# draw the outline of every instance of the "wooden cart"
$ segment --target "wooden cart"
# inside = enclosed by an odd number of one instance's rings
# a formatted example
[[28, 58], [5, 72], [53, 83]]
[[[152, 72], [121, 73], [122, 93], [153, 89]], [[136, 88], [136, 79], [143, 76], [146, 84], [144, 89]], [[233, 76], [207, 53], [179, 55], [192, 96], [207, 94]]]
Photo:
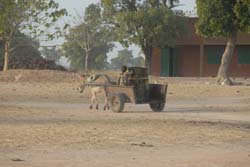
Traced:
[[113, 82], [112, 84], [101, 84], [89, 83], [88, 86], [103, 86], [107, 97], [109, 101], [111, 109], [114, 112], [121, 112], [125, 109], [124, 108], [125, 103], [144, 104], [149, 104], [152, 110], [152, 111], [157, 112], [163, 111], [164, 107], [165, 107], [167, 90], [168, 85], [166, 83], [165, 85], [161, 84], [152, 84], [148, 83], [148, 72], [147, 68], [135, 67], [131, 67], [127, 69], [131, 72], [129, 73], [128, 74], [128, 84], [125, 86], [121, 85], [117, 85], [117, 84]]
[[167, 85], [153, 84], [148, 84], [148, 88], [144, 91], [136, 89], [136, 87], [134, 86], [121, 86], [117, 85], [107, 86], [106, 85], [105, 90], [109, 99], [111, 110], [115, 112], [122, 112], [124, 108], [125, 103], [144, 104], [149, 104], [151, 108], [154, 112], [158, 112], [163, 111], [166, 101]]

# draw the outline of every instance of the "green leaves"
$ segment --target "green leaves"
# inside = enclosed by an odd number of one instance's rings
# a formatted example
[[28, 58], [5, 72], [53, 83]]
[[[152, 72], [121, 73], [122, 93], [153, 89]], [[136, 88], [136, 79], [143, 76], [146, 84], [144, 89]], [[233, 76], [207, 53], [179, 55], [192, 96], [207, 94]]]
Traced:
[[242, 32], [250, 32], [250, 0], [206, 0], [208, 1], [200, 0], [196, 0], [198, 16], [199, 18], [196, 26], [197, 32], [206, 37], [227, 37], [227, 45], [222, 57], [221, 64], [218, 72], [217, 79], [218, 84], [231, 84], [231, 80], [228, 77], [229, 66], [232, 59], [234, 49], [236, 44], [237, 38], [237, 33], [241, 31]]
[[155, 0], [102, 0], [103, 12], [104, 17], [106, 22], [112, 30], [116, 35], [116, 41], [119, 41], [123, 46], [127, 46], [131, 44], [136, 44], [141, 47], [144, 53], [145, 57], [145, 64], [150, 67], [150, 60], [151, 52], [150, 50], [154, 47], [160, 47], [175, 46], [176, 40], [184, 34], [186, 28], [185, 19], [182, 14], [178, 14], [171, 9], [175, 6], [179, 4], [179, 0], [161, 0], [163, 1]]
[[[55, 24], [62, 16], [67, 15], [67, 11], [64, 9], [59, 9], [59, 5], [53, 0], [0, 0], [0, 32], [1, 40], [8, 44], [5, 49], [5, 53], [8, 53], [12, 46], [8, 46], [15, 40], [14, 34], [18, 32], [24, 32], [28, 34], [34, 38], [39, 36], [48, 37], [48, 38], [44, 40], [51, 40], [57, 37], [61, 34], [58, 28], [53, 32], [53, 27], [57, 27]], [[4, 70], [8, 70], [8, 64], [4, 64]], [[6, 60], [9, 59], [7, 55]]]
[[119, 51], [117, 57], [116, 57], [112, 59], [111, 60], [111, 65], [112, 69], [117, 69], [117, 70], [121, 68], [123, 65], [130, 66], [138, 66], [143, 67], [144, 65], [144, 58], [139, 56], [134, 58], [131, 50], [125, 49]]
[[250, 33], [250, 0], [245, 0], [243, 1], [237, 1], [236, 5], [234, 7], [234, 11], [236, 15], [237, 19], [238, 17], [237, 21], [239, 28], [240, 31]]
[[65, 35], [66, 41], [63, 45], [64, 54], [70, 61], [72, 67], [83, 70], [86, 67], [93, 69], [102, 69], [106, 66], [107, 62], [107, 54], [113, 46], [111, 42], [113, 38], [112, 32], [103, 23], [103, 19], [101, 13], [101, 9], [99, 5], [91, 4], [85, 10], [84, 16], [78, 16], [75, 21], [76, 26], [70, 28], [69, 33]]
[[17, 0], [19, 1], [11, 0], [8, 1], [4, 0], [0, 0], [1, 7], [2, 6], [4, 6], [4, 10], [0, 10], [0, 30], [5, 33], [5, 38], [11, 38], [11, 34], [14, 32], [20, 31], [24, 31], [32, 34], [34, 36], [43, 35], [45, 34], [38, 34], [41, 32], [47, 32], [48, 28], [50, 28], [55, 25], [55, 24], [62, 16], [67, 15], [67, 13], [66, 9], [59, 9], [59, 4], [52, 0]]
[[219, 37], [217, 36], [227, 37], [234, 32], [240, 31], [245, 32], [250, 32], [250, 1], [248, 0], [226, 0], [228, 1], [222, 0], [208, 0], [210, 1], [197, 0], [196, 2], [197, 6], [197, 10], [199, 18], [198, 22], [196, 25], [197, 31], [204, 36], [206, 36]]
[[[167, 3], [170, 1], [146, 0], [141, 1], [137, 0], [102, 0], [102, 4], [104, 8], [104, 15], [106, 16], [106, 20], [107, 24], [111, 24], [114, 32], [116, 32], [117, 36], [117, 41], [119, 41], [126, 46], [133, 43], [137, 44], [142, 47], [143, 50], [150, 46], [150, 47], [157, 46], [159, 47], [174, 46], [177, 38], [181, 36], [184, 32], [185, 27], [183, 22], [184, 20], [174, 13], [171, 9], [170, 4]], [[173, 4], [178, 1], [171, 1]]]

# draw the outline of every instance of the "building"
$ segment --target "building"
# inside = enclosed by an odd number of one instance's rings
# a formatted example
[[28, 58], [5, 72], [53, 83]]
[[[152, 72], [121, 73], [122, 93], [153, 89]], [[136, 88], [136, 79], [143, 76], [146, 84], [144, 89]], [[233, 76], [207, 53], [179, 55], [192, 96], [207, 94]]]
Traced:
[[[153, 48], [152, 53], [151, 70], [151, 74], [153, 75], [169, 77], [208, 77], [217, 76], [217, 74], [221, 60], [222, 55], [226, 46], [226, 39], [222, 38], [203, 38], [195, 33], [195, 23], [198, 18], [189, 18], [188, 25], [190, 28], [190, 33], [186, 36], [178, 40], [175, 48], [166, 48], [162, 49], [158, 48]], [[236, 46], [231, 64], [230, 65], [229, 70], [230, 76], [241, 77], [250, 77], [250, 34], [240, 34], [239, 32], [238, 36]]]

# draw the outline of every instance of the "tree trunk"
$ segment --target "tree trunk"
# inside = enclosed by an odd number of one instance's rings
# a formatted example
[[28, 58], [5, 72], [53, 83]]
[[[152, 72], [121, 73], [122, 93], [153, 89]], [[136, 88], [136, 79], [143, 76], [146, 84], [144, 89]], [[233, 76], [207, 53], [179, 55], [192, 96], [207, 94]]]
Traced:
[[89, 61], [89, 52], [87, 50], [85, 57], [85, 71], [86, 73], [89, 69], [88, 67]]
[[7, 71], [8, 69], [9, 55], [9, 50], [10, 42], [8, 41], [5, 42], [4, 55], [4, 64], [3, 71]]
[[233, 55], [236, 42], [237, 38], [237, 32], [233, 33], [228, 37], [228, 40], [227, 45], [222, 57], [221, 62], [217, 76], [217, 83], [221, 85], [232, 85], [232, 81], [230, 79], [228, 75], [229, 71], [229, 66], [231, 62]]
[[145, 48], [143, 48], [143, 50], [145, 57], [145, 67], [148, 68], [148, 73], [151, 74], [151, 48], [149, 47]]

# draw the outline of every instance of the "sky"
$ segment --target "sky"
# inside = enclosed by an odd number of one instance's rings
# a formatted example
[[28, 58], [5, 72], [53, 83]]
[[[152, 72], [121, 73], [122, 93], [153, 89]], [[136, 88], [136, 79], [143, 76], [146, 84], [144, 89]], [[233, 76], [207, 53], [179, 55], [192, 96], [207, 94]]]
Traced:
[[[58, 2], [61, 8], [66, 8], [69, 14], [73, 16], [76, 15], [76, 11], [77, 12], [81, 14], [88, 5], [92, 3], [100, 3], [100, 0], [56, 0], [54, 1]], [[194, 11], [195, 9], [195, 0], [180, 0], [180, 6], [176, 9], [179, 9], [185, 11]], [[108, 55], [108, 60], [116, 56], [118, 51], [124, 49], [123, 47], [118, 44], [117, 44], [115, 49], [111, 52]], [[134, 56], [139, 55], [140, 49], [136, 46], [132, 46], [128, 49], [133, 51], [133, 54]], [[68, 23], [72, 23], [72, 20], [68, 18], [65, 18], [64, 21]]]
[[[93, 3], [100, 3], [100, 0], [54, 0], [60, 4], [60, 7], [65, 8], [70, 12], [68, 13], [74, 14], [75, 10], [80, 11], [78, 10], [82, 10], [90, 4]], [[185, 11], [189, 11], [194, 9], [195, 4], [195, 0], [180, 0], [180, 2], [181, 6], [179, 8]]]

